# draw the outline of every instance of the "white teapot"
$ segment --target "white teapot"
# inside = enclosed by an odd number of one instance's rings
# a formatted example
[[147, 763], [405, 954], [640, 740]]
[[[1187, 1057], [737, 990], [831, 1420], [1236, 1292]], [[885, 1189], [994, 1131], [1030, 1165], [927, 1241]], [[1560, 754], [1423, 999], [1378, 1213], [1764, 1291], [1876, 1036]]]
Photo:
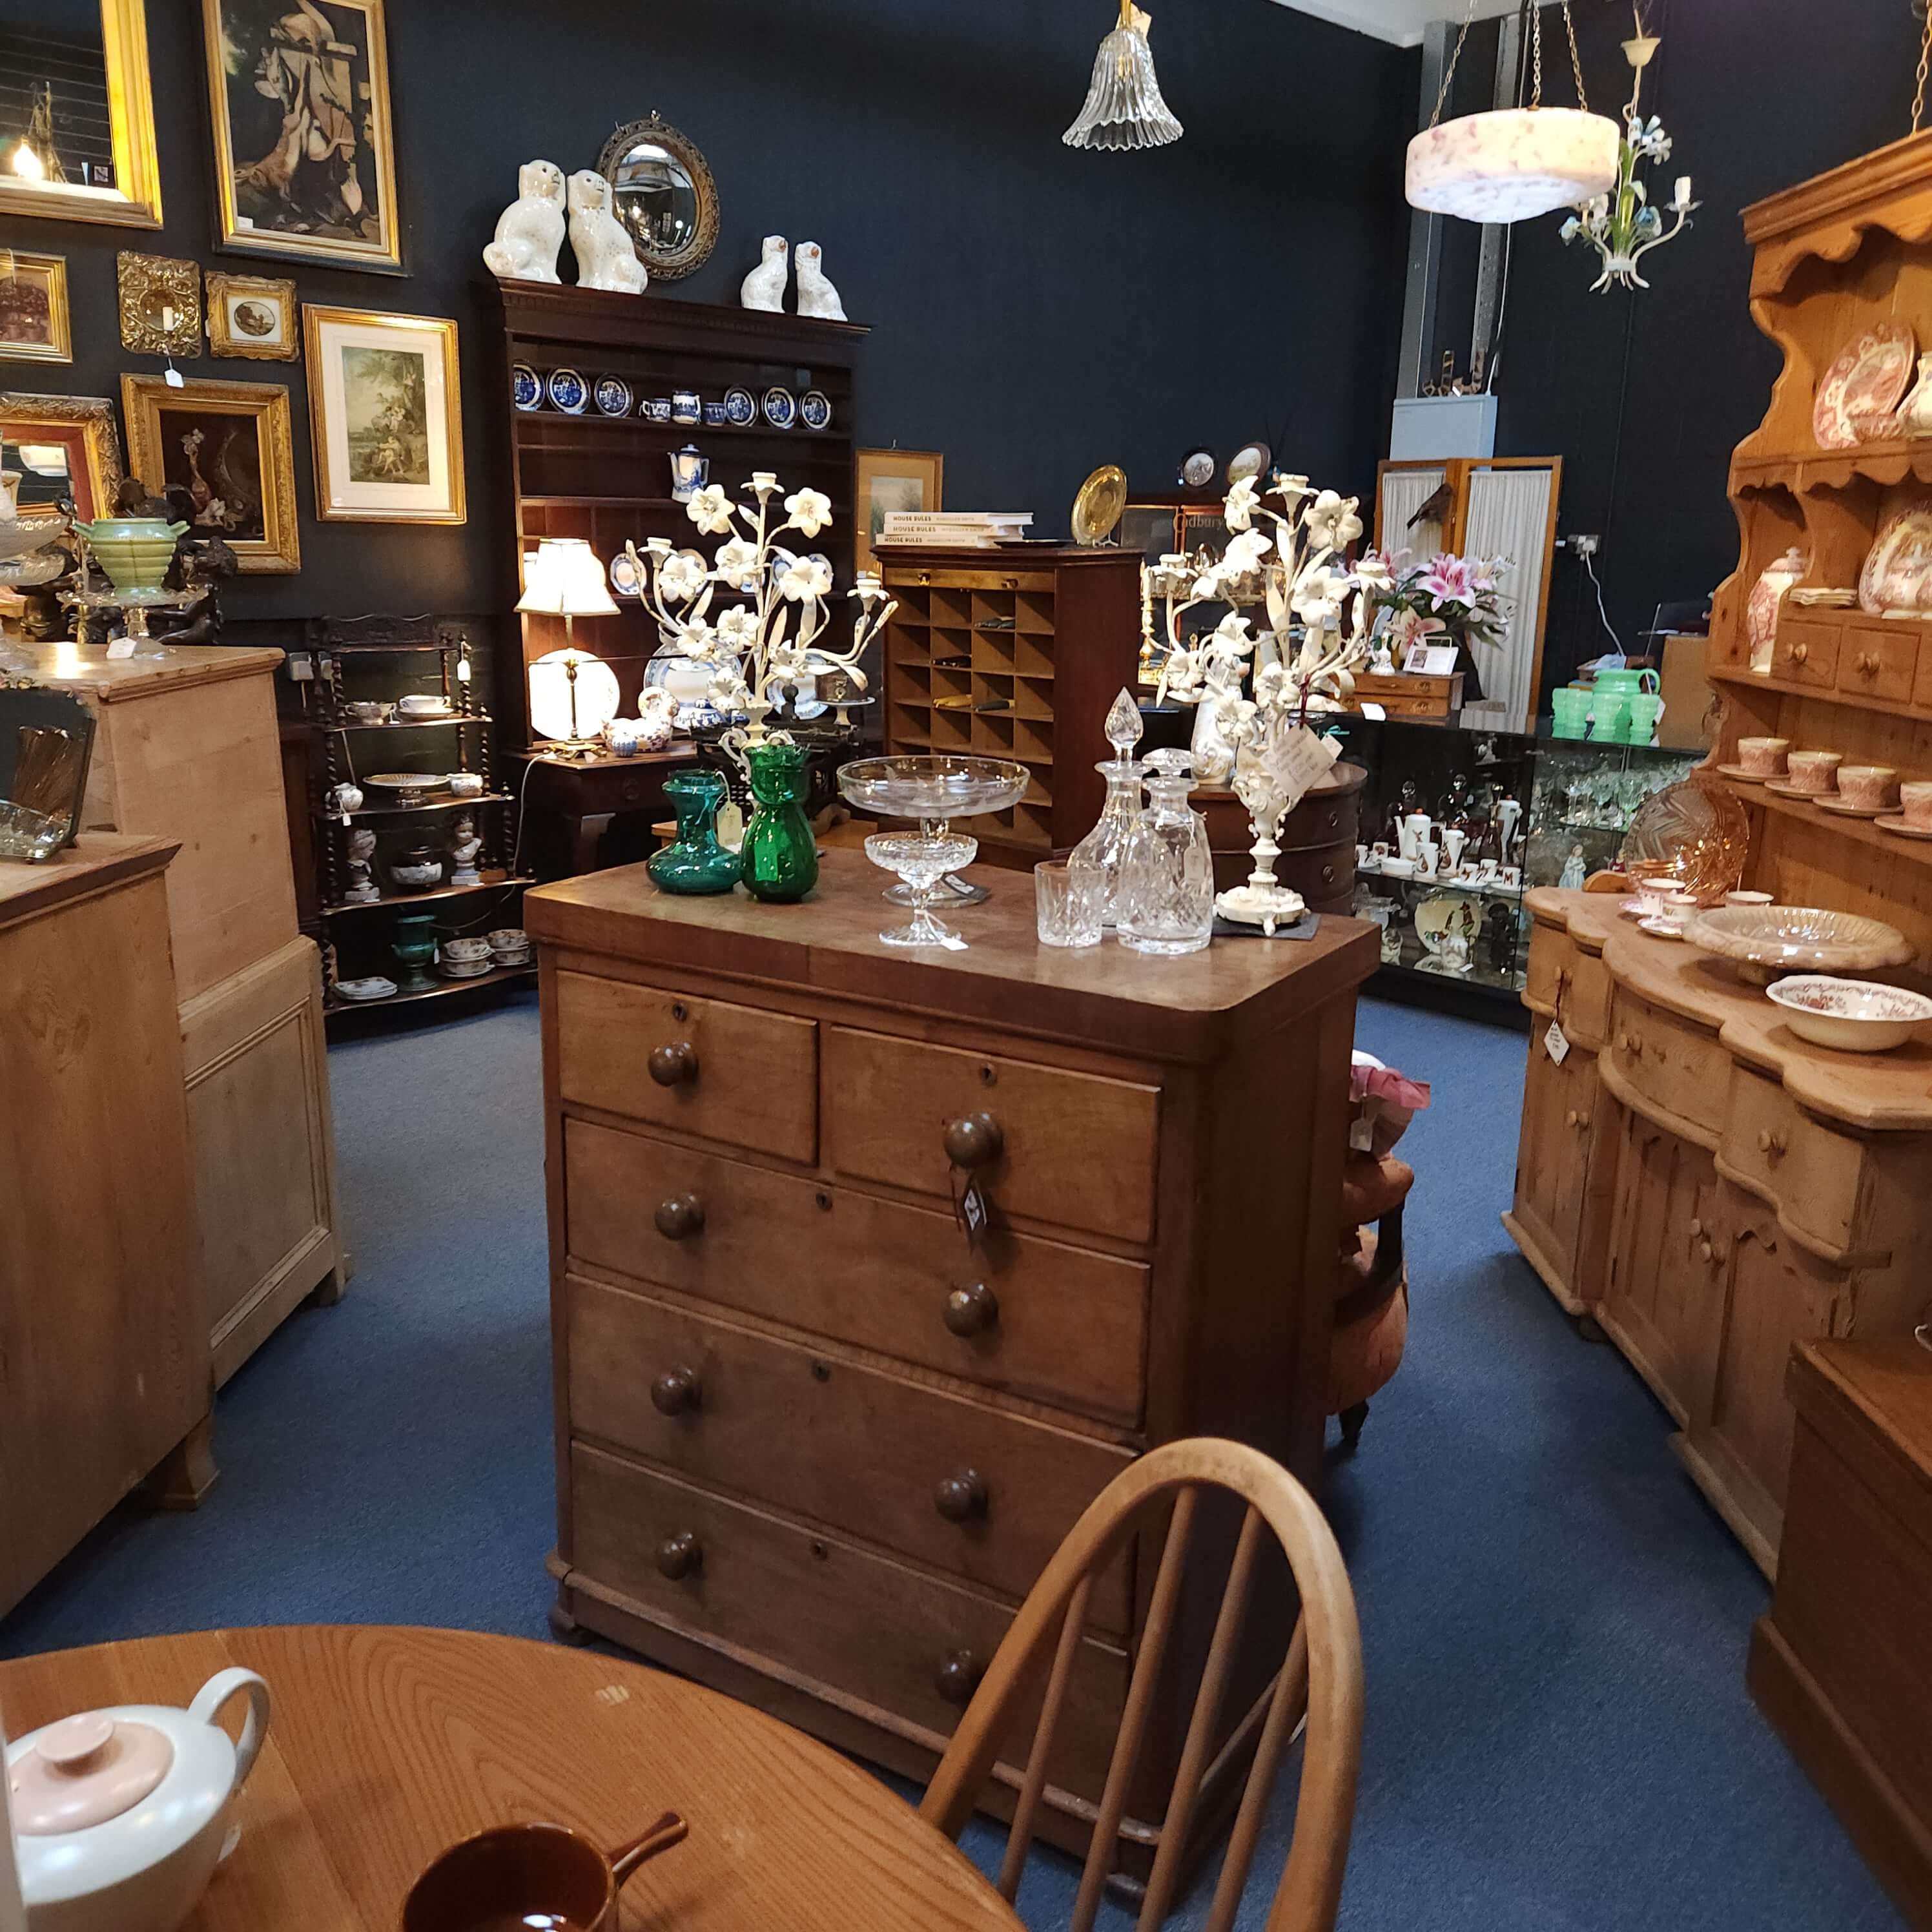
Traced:
[[[267, 1684], [252, 1671], [231, 1668], [210, 1678], [187, 1708], [128, 1705], [81, 1714], [43, 1727], [7, 1748], [5, 1768], [28, 1932], [178, 1932], [233, 1842], [229, 1822], [233, 1801], [250, 1772], [268, 1726], [270, 1706]], [[214, 1722], [223, 1705], [244, 1692], [249, 1705], [238, 1745]]]

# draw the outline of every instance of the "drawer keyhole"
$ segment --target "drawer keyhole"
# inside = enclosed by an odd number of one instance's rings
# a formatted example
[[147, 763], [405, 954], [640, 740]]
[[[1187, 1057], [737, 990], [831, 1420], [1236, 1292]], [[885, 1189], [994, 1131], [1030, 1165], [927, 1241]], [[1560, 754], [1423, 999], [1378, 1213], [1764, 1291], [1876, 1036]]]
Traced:
[[821, 1360], [814, 1360], [811, 1371], [814, 1379], [821, 1383], [829, 1382], [832, 1376], [832, 1369], [830, 1364]]

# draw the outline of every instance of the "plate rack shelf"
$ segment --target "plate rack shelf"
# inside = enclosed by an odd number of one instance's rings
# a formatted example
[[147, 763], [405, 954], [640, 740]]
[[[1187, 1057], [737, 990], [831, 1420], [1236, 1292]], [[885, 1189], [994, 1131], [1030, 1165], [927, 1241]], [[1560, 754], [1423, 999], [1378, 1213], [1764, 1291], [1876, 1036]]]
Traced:
[[1032, 778], [1023, 800], [1006, 812], [956, 823], [981, 841], [985, 858], [1022, 866], [1077, 842], [1098, 818], [1104, 786], [1094, 766], [1108, 754], [1102, 724], [1115, 692], [1135, 687], [1138, 644], [1140, 552], [1114, 548], [1028, 545], [976, 550], [879, 544], [874, 550], [896, 608], [886, 627], [885, 748], [890, 752], [974, 755], [1018, 760]]
[[[1798, 585], [1854, 590], [1878, 534], [1900, 509], [1932, 503], [1932, 441], [1882, 440], [1840, 451], [1820, 448], [1812, 428], [1818, 382], [1841, 350], [1877, 322], [1922, 322], [1932, 310], [1932, 132], [1901, 140], [1745, 210], [1745, 232], [1754, 248], [1752, 313], [1785, 356], [1762, 423], [1734, 453], [1729, 490], [1741, 532], [1738, 566], [1714, 600], [1710, 674], [1724, 709], [1712, 764], [1736, 763], [1740, 737], [1767, 734], [1841, 753], [1845, 762], [1890, 764], [1906, 779], [1932, 778], [1932, 618], [1889, 618], [1864, 610], [1798, 605], [1787, 594], [1778, 609], [1768, 670], [1754, 673], [1747, 606], [1762, 572], [1794, 545], [1808, 564]], [[1922, 984], [1932, 971], [1932, 844], [1727, 780], [1748, 814], [1753, 838], [1747, 884], [1787, 902], [1840, 908], [1880, 917], [1902, 930], [1918, 950], [1915, 967], [1899, 976]]]
[[[584, 538], [607, 568], [629, 538], [640, 548], [653, 536], [711, 557], [723, 538], [700, 534], [670, 494], [670, 454], [691, 444], [710, 460], [709, 478], [741, 502], [740, 488], [755, 470], [774, 472], [788, 494], [808, 486], [831, 498], [834, 522], [809, 543], [794, 536], [788, 546], [824, 554], [835, 574], [829, 640], [850, 624], [847, 594], [853, 579], [854, 362], [868, 332], [862, 326], [693, 302], [650, 290], [644, 296], [491, 279], [480, 288], [484, 311], [500, 325], [499, 379], [518, 554], [530, 554], [545, 536]], [[736, 387], [760, 399], [775, 386], [797, 395], [816, 388], [832, 407], [827, 428], [715, 425], [646, 420], [638, 404], [687, 389], [713, 403]], [[656, 626], [640, 602], [619, 595], [617, 615], [575, 620], [575, 641], [609, 664], [619, 680], [620, 715], [632, 715], [645, 665], [660, 644]], [[507, 627], [500, 706], [509, 744], [529, 742], [525, 667], [566, 641], [561, 618], [525, 615]], [[512, 370], [520, 364], [544, 379], [560, 367], [576, 370], [594, 395], [581, 414], [514, 406]], [[621, 380], [633, 398], [629, 414], [609, 417], [598, 412], [593, 391], [605, 375]], [[505, 602], [513, 607], [522, 586], [512, 574]]]

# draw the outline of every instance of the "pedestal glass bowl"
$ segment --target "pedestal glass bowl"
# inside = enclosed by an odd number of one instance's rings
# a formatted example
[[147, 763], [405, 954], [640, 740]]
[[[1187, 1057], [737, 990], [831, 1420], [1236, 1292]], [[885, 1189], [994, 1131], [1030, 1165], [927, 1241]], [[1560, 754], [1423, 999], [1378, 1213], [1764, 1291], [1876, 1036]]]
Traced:
[[896, 945], [963, 946], [964, 940], [932, 916], [930, 908], [946, 872], [969, 862], [977, 850], [976, 841], [946, 830], [951, 818], [994, 814], [1011, 808], [1022, 798], [1030, 780], [1025, 767], [1010, 761], [971, 757], [902, 754], [856, 760], [842, 767], [838, 777], [842, 794], [855, 807], [884, 818], [917, 821], [918, 832], [884, 833], [867, 838], [867, 850], [874, 862], [899, 873], [910, 890], [916, 916], [910, 926], [881, 933], [882, 940]]

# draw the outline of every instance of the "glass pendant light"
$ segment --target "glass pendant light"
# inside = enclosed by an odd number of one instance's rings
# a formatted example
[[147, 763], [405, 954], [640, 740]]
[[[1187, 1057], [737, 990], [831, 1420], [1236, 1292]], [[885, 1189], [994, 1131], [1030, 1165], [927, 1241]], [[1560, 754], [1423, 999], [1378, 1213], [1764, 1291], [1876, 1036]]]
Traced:
[[1080, 114], [1062, 137], [1069, 146], [1115, 150], [1164, 146], [1178, 139], [1184, 130], [1164, 103], [1156, 79], [1148, 37], [1150, 17], [1129, 0], [1121, 0], [1119, 23], [1102, 40], [1096, 58], [1089, 90]]
[[1617, 185], [1622, 131], [1614, 120], [1589, 112], [1568, 2], [1562, 0], [1578, 104], [1576, 110], [1543, 107], [1540, 8], [1530, 8], [1534, 79], [1529, 106], [1441, 120], [1469, 24], [1465, 19], [1430, 123], [1408, 145], [1406, 170], [1406, 197], [1414, 208], [1486, 223], [1504, 223], [1529, 218], [1609, 194]]

